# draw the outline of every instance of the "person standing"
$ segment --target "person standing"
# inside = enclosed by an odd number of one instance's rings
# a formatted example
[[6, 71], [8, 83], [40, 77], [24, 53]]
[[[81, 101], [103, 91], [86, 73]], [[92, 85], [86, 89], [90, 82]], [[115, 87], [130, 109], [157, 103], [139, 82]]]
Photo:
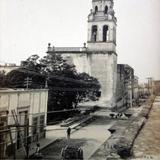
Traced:
[[38, 156], [40, 149], [40, 143], [37, 143], [36, 145], [36, 149], [35, 154], [37, 154]]
[[70, 139], [71, 129], [72, 128], [68, 127], [67, 132], [67, 139], [69, 140]]

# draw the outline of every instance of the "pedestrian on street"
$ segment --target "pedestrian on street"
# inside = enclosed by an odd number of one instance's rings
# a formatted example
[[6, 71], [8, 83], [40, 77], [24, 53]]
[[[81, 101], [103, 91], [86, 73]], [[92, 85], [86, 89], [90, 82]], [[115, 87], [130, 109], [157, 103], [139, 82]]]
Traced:
[[67, 139], [69, 140], [70, 139], [71, 129], [72, 128], [68, 127], [67, 132]]
[[39, 154], [40, 148], [40, 143], [37, 143], [36, 145], [36, 149], [35, 153], [38, 154]]
[[38, 159], [42, 159], [43, 157], [42, 153], [40, 153], [40, 144], [39, 141], [36, 145], [36, 150], [34, 154], [34, 158]]

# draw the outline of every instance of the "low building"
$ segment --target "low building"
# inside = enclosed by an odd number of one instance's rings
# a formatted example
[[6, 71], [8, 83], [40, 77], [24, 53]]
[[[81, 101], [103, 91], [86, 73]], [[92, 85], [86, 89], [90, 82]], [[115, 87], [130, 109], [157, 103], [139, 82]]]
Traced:
[[[10, 137], [8, 137], [8, 141], [6, 144], [6, 153], [8, 157], [14, 153], [12, 152], [21, 148], [25, 145], [27, 140], [30, 142], [34, 142], [39, 140], [40, 139], [45, 137], [45, 130], [47, 114], [47, 112], [48, 90], [44, 89], [37, 89], [29, 90], [19, 89], [15, 90], [10, 89], [6, 90], [0, 90], [0, 108], [4, 110], [4, 109], [8, 111], [8, 113], [7, 126], [11, 128], [11, 136], [13, 140], [12, 142]], [[20, 127], [16, 128], [17, 124]], [[21, 144], [23, 140], [24, 144]]]
[[160, 80], [155, 80], [157, 81], [153, 81], [153, 93], [156, 95], [160, 95]]
[[142, 98], [143, 98], [147, 95], [149, 95], [148, 86], [148, 84], [144, 83], [140, 84], [139, 85], [139, 97]]

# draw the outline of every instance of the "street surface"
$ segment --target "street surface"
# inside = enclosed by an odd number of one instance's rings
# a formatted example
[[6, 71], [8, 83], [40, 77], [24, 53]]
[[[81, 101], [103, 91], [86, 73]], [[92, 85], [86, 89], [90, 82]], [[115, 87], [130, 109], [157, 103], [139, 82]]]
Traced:
[[152, 159], [157, 156], [158, 158], [158, 155], [160, 160], [160, 97], [156, 97], [154, 104], [153, 102], [153, 107], [150, 114], [149, 118], [144, 127], [140, 133], [138, 137], [135, 142], [133, 150], [134, 152], [135, 158], [149, 157]]
[[[62, 139], [55, 143], [54, 143], [42, 151], [43, 156], [44, 154], [44, 159], [54, 159], [58, 160], [61, 159], [61, 149], [67, 145], [68, 143], [71, 144], [76, 145], [82, 148], [83, 150], [84, 158], [85, 160], [90, 158], [90, 157], [106, 140], [110, 137], [110, 133], [108, 130], [115, 122], [115, 121], [100, 117], [99, 116], [96, 120], [85, 126], [76, 131], [71, 134], [71, 140], [69, 141], [67, 141], [66, 136], [66, 128], [64, 128], [57, 126], [50, 126], [46, 129], [50, 130], [47, 133], [47, 137], [49, 138], [53, 137], [62, 138]], [[50, 129], [55, 129], [53, 130]]]
[[[57, 139], [59, 140], [54, 143], [53, 143], [46, 148], [42, 150], [42, 154], [44, 155], [44, 159], [51, 159], [60, 160], [61, 158], [61, 152], [62, 148], [66, 146], [68, 144], [75, 145], [81, 147], [83, 150], [84, 155], [84, 159], [86, 160], [92, 157], [92, 156], [107, 140], [110, 136], [110, 132], [107, 130], [112, 126], [118, 121], [125, 123], [129, 119], [124, 116], [123, 115], [121, 119], [110, 119], [109, 112], [102, 109], [102, 110], [95, 112], [94, 114], [96, 117], [96, 119], [90, 123], [84, 126], [77, 129], [78, 130], [72, 129], [71, 139], [68, 142], [66, 134], [67, 127], [60, 127], [60, 125], [55, 125], [47, 126], [47, 133], [46, 138], [49, 139]], [[132, 113], [132, 117], [137, 117], [138, 115], [141, 111], [143, 107], [143, 106], [139, 107], [135, 107], [131, 108], [126, 112], [131, 113]], [[74, 124], [70, 126], [71, 128], [75, 126], [77, 124]], [[104, 147], [101, 148], [104, 150]]]

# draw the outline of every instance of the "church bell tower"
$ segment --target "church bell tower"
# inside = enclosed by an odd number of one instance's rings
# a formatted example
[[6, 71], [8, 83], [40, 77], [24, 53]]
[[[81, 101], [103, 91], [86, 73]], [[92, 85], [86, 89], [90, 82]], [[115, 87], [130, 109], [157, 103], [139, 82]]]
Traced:
[[88, 17], [88, 35], [87, 48], [90, 70], [90, 75], [97, 78], [99, 80], [101, 87], [101, 97], [100, 101], [106, 106], [110, 107], [114, 107], [116, 102], [115, 95], [116, 97], [116, 93], [117, 71], [117, 64], [116, 43], [116, 32], [117, 20], [115, 16], [115, 13], [113, 9], [114, 4], [113, 0], [92, 0], [92, 8]]
[[116, 25], [117, 19], [116, 21], [115, 13], [113, 9], [114, 4], [113, 0], [92, 0], [92, 8], [88, 17], [88, 49], [91, 50], [95, 50], [112, 52], [116, 52]]

